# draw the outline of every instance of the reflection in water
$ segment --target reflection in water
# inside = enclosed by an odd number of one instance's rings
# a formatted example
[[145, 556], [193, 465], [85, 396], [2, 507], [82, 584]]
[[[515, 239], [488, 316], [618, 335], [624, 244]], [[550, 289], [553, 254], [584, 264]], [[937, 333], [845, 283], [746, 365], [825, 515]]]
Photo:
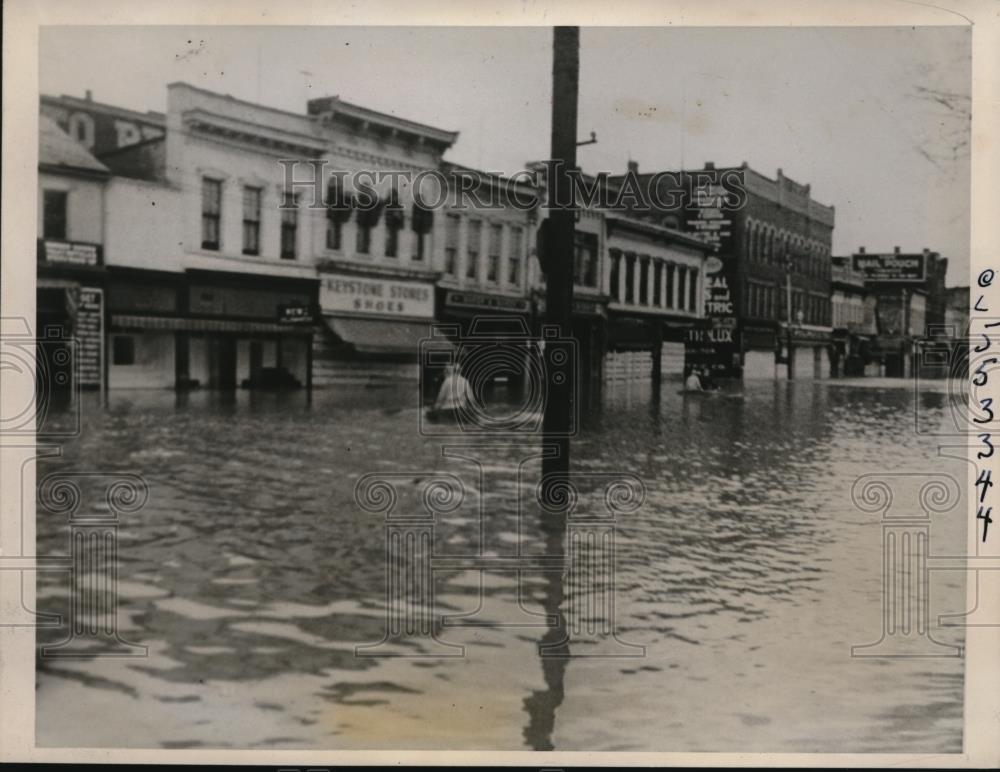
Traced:
[[[571, 653], [568, 641], [568, 632], [564, 610], [564, 573], [560, 571], [550, 571], [544, 573], [543, 606], [545, 613], [556, 620], [555, 624], [550, 625], [540, 640], [539, 651], [544, 681], [544, 688], [532, 691], [524, 700], [524, 707], [528, 715], [528, 721], [524, 729], [524, 741], [533, 750], [554, 750], [553, 734], [557, 709], [564, 699], [564, 677]], [[565, 552], [565, 536], [561, 529], [554, 529], [546, 535], [546, 555], [563, 556]]]
[[[120, 524], [120, 623], [124, 638], [149, 647], [150, 657], [137, 661], [38, 661], [38, 744], [156, 747], [432, 748], [723, 751], [953, 751], [961, 748], [962, 667], [959, 660], [852, 660], [849, 647], [877, 639], [880, 622], [880, 529], [877, 519], [853, 508], [849, 490], [858, 476], [874, 471], [945, 472], [965, 480], [963, 463], [938, 457], [936, 441], [913, 425], [941, 427], [954, 420], [943, 396], [874, 381], [863, 388], [831, 383], [748, 383], [740, 393], [685, 397], [668, 381], [654, 400], [649, 387], [608, 388], [602, 410], [587, 416], [572, 448], [576, 472], [635, 473], [646, 486], [646, 504], [616, 525], [615, 626], [625, 641], [646, 647], [645, 658], [539, 656], [539, 647], [564, 643], [569, 601], [577, 591], [560, 571], [485, 571], [454, 567], [433, 572], [437, 613], [481, 624], [440, 627], [441, 640], [466, 647], [464, 658], [358, 658], [354, 647], [383, 639], [386, 609], [384, 520], [360, 510], [352, 497], [357, 479], [372, 472], [457, 474], [466, 488], [466, 502], [435, 522], [435, 556], [563, 555], [565, 534], [523, 514], [538, 481], [540, 463], [529, 464], [519, 486], [514, 471], [534, 436], [492, 450], [483, 469], [417, 432], [417, 401], [409, 389], [346, 388], [305, 394], [112, 392], [106, 408], [88, 398], [83, 405], [83, 432], [66, 443], [63, 456], [39, 461], [38, 480], [54, 470], [140, 473], [149, 485], [150, 503]], [[931, 616], [965, 611], [963, 574], [941, 571], [932, 576]], [[933, 521], [931, 554], [959, 554], [966, 542], [963, 505]], [[40, 511], [37, 528], [40, 554], [67, 555], [67, 522]], [[39, 573], [38, 610], [64, 614], [67, 600], [64, 576]], [[419, 506], [417, 483], [400, 489], [399, 512]], [[942, 628], [933, 637], [961, 644], [961, 628]], [[99, 508], [99, 490], [84, 488], [85, 506]], [[422, 654], [418, 645], [399, 645], [396, 654]], [[60, 639], [60, 631], [42, 631], [38, 642]]]

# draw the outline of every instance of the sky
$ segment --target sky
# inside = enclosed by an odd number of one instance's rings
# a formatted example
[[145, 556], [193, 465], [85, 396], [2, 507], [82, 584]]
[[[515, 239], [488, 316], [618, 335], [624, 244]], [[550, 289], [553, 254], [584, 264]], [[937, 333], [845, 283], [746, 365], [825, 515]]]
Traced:
[[[644, 171], [746, 163], [772, 179], [778, 169], [799, 183], [809, 183], [815, 200], [836, 207], [833, 254], [849, 254], [863, 244], [869, 252], [930, 248], [950, 258], [948, 283], [968, 284], [970, 170], [968, 152], [952, 148], [965, 135], [971, 77], [968, 27], [862, 28], [582, 28], [578, 135], [583, 140], [594, 130], [599, 142], [579, 148], [578, 161], [586, 172], [622, 173], [631, 159]], [[552, 51], [550, 28], [398, 27], [91, 27], [43, 27], [40, 50], [40, 93], [82, 96], [90, 88], [96, 100], [139, 110], [165, 110], [167, 82], [180, 81], [287, 110], [303, 112], [308, 98], [333, 95], [371, 108], [461, 133], [445, 158], [480, 169], [510, 173], [549, 155]], [[925, 97], [920, 89], [949, 94], [947, 106]]]

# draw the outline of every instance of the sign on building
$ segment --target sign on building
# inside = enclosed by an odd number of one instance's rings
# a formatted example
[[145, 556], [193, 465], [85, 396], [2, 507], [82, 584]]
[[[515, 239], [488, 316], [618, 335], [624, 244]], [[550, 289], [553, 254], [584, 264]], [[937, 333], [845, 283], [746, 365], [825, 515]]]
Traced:
[[322, 279], [319, 292], [320, 305], [323, 314], [341, 314], [432, 319], [434, 315], [434, 287], [431, 283], [330, 274]]
[[862, 275], [867, 282], [924, 282], [926, 277], [925, 268], [925, 257], [922, 253], [914, 254], [889, 253], [885, 254], [869, 253], [855, 253], [852, 257], [852, 266], [854, 271]]
[[92, 266], [100, 263], [100, 250], [98, 245], [89, 243], [58, 241], [48, 239], [41, 242], [42, 256], [45, 261], [50, 262], [67, 263], [77, 265], [87, 265]]

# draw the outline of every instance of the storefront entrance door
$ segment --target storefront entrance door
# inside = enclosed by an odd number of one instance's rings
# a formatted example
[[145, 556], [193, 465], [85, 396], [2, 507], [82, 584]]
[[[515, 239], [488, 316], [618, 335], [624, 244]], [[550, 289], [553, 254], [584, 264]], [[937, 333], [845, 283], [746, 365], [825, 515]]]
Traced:
[[236, 389], [236, 338], [228, 337], [215, 337], [209, 341], [209, 387], [220, 389]]

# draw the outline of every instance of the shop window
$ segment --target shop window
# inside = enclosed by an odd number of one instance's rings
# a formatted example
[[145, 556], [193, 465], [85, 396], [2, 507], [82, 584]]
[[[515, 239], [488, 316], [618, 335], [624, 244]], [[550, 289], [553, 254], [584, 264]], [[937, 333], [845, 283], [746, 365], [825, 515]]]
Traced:
[[117, 366], [127, 366], [135, 364], [135, 340], [133, 336], [123, 335], [118, 335], [113, 337], [112, 342], [112, 354], [113, 364]]
[[284, 194], [281, 211], [280, 258], [290, 260], [296, 258], [296, 251], [298, 216], [298, 203], [297, 198], [291, 191]]
[[67, 225], [68, 193], [64, 191], [45, 190], [43, 198], [43, 234], [44, 238], [63, 240], [67, 238]]
[[521, 253], [523, 242], [523, 229], [519, 226], [512, 226], [508, 243], [508, 284], [516, 286], [520, 285], [521, 267], [522, 260]]
[[243, 255], [260, 255], [260, 232], [261, 188], [248, 186], [243, 188]]
[[460, 224], [460, 216], [456, 214], [447, 214], [446, 219], [445, 248], [445, 273], [450, 276], [457, 276], [457, 266]]
[[202, 181], [202, 238], [201, 245], [203, 249], [218, 250], [220, 246], [220, 231], [222, 188], [221, 181], [205, 177]]

